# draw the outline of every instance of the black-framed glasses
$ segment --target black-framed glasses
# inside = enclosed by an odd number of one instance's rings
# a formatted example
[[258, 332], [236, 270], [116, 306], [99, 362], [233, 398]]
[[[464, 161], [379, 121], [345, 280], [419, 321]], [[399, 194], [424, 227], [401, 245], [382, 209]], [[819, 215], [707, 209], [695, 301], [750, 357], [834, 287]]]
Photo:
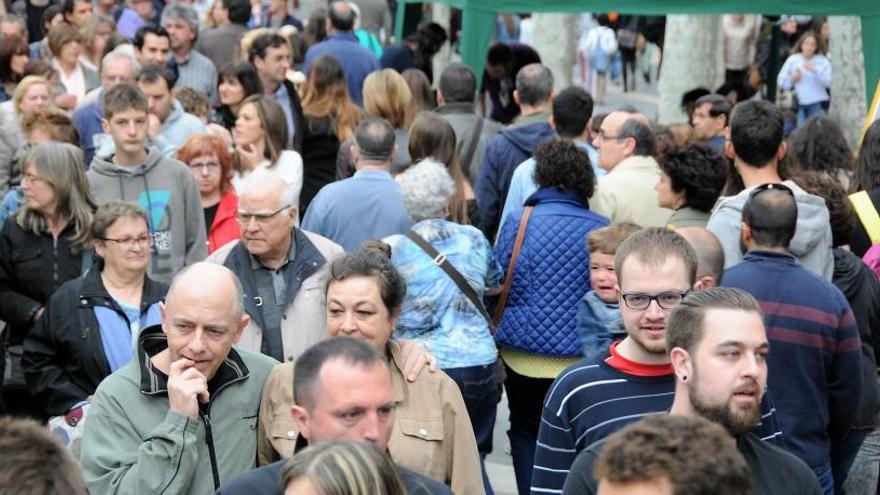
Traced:
[[759, 194], [766, 191], [770, 190], [774, 190], [783, 191], [794, 197], [794, 193], [791, 188], [783, 184], [779, 183], [765, 183], [755, 187], [750, 193], [748, 199], [750, 200]]
[[258, 225], [262, 225], [286, 209], [290, 208], [290, 205], [285, 205], [275, 211], [270, 213], [252, 213], [239, 210], [236, 215], [237, 220], [240, 225], [249, 225], [252, 219], [255, 220]]
[[672, 309], [681, 303], [684, 298], [690, 291], [682, 292], [666, 292], [658, 294], [636, 293], [627, 293], [621, 294], [621, 297], [628, 308], [636, 310], [644, 310], [648, 308], [652, 301], [656, 301], [659, 307], [663, 309]]
[[111, 238], [101, 238], [101, 240], [116, 243], [116, 244], [130, 248], [136, 245], [141, 246], [146, 246], [151, 243], [152, 237], [148, 234], [144, 234], [137, 237]]

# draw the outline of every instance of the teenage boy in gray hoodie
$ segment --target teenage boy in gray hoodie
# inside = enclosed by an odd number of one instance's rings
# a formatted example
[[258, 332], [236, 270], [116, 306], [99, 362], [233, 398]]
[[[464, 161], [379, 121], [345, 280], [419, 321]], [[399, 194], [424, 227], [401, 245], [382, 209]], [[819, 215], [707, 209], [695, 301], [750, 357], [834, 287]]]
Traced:
[[192, 176], [186, 166], [175, 160], [163, 157], [157, 149], [147, 150], [145, 145], [148, 123], [148, 102], [146, 97], [135, 85], [124, 83], [107, 90], [102, 96], [103, 113], [102, 128], [114, 141], [115, 153], [108, 156], [96, 156], [87, 174], [93, 196], [99, 204], [114, 200], [137, 202], [149, 215], [149, 229], [152, 237], [151, 252], [152, 258], [148, 273], [151, 278], [166, 283], [185, 266], [205, 259], [208, 255], [204, 221], [199, 192]]
[[790, 180], [783, 181], [779, 174], [778, 163], [785, 155], [788, 146], [783, 139], [784, 132], [783, 115], [777, 107], [765, 101], [747, 101], [737, 105], [731, 114], [728, 139], [725, 144], [725, 153], [734, 160], [735, 166], [744, 184], [744, 190], [735, 196], [721, 197], [716, 203], [706, 228], [716, 235], [723, 248], [725, 270], [739, 263], [743, 257], [743, 249], [741, 245], [742, 208], [755, 187], [767, 183], [783, 183], [793, 191], [797, 205], [798, 215], [795, 234], [789, 246], [789, 250], [805, 268], [830, 282], [833, 272], [832, 237], [828, 210], [823, 199], [806, 192]]

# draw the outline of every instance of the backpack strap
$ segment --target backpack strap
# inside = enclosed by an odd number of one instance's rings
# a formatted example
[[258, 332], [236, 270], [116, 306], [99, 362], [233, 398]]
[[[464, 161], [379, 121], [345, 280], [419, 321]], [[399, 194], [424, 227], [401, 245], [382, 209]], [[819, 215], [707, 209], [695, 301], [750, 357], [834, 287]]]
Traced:
[[436, 265], [440, 267], [452, 280], [487, 321], [491, 325], [491, 318], [475, 290], [459, 271], [451, 264], [445, 255], [440, 253], [426, 240], [421, 236], [412, 230], [404, 234], [431, 257]]
[[880, 243], [880, 216], [870, 197], [866, 191], [859, 191], [848, 196], [870, 240], [872, 245]]
[[510, 260], [508, 265], [504, 282], [502, 286], [498, 303], [496, 307], [492, 328], [496, 328], [500, 321], [511, 289], [515, 266], [521, 250], [530, 216], [534, 207], [532, 206], [526, 206], [521, 217]]

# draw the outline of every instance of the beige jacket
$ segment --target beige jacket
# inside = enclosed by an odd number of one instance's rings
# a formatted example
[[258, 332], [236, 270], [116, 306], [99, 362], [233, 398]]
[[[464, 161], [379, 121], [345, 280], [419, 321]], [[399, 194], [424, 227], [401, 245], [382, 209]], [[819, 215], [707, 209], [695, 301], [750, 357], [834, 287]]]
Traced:
[[[291, 362], [309, 347], [327, 338], [326, 321], [326, 286], [330, 263], [345, 253], [339, 245], [319, 235], [295, 228], [295, 238], [301, 242], [308, 241], [317, 251], [311, 250], [318, 270], [303, 281], [296, 295], [284, 312], [281, 327], [284, 361]], [[261, 352], [262, 331], [253, 313], [260, 310], [249, 300], [245, 300], [245, 310], [252, 316], [236, 347], [255, 352]], [[241, 241], [229, 243], [217, 250], [208, 257], [207, 262], [225, 265], [238, 275], [245, 289], [246, 297], [254, 292], [256, 288], [249, 288], [245, 277], [238, 273], [237, 265], [229, 255], [237, 246], [241, 246]], [[250, 270], [249, 265], [242, 269]]]
[[619, 163], [605, 175], [598, 179], [595, 192], [589, 203], [591, 210], [608, 218], [613, 222], [631, 222], [643, 227], [664, 227], [673, 211], [658, 206], [658, 193], [654, 188], [659, 179], [659, 168], [654, 158], [649, 156], [630, 156]]
[[[392, 360], [389, 366], [392, 377], [393, 396], [397, 403], [394, 427], [388, 447], [391, 457], [396, 463], [449, 485], [456, 494], [484, 494], [479, 456], [473, 431], [465, 405], [456, 383], [440, 370], [434, 374], [424, 369], [414, 383], [407, 383], [401, 370], [403, 365], [399, 345], [392, 341], [390, 345]], [[259, 466], [293, 455], [298, 434], [298, 430], [289, 410], [293, 404], [293, 363], [284, 363], [274, 369], [266, 383], [260, 407], [257, 444]]]

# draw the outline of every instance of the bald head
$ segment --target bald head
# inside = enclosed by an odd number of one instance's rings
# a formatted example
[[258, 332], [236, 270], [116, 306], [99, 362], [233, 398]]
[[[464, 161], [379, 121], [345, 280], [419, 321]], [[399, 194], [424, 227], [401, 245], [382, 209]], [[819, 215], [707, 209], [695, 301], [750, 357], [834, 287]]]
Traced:
[[711, 232], [703, 227], [679, 227], [674, 231], [682, 236], [690, 244], [697, 254], [698, 265], [697, 270], [697, 280], [702, 281], [703, 289], [717, 286], [723, 273], [724, 263], [724, 253], [718, 238]]
[[348, 2], [344, 1], [334, 1], [330, 3], [328, 15], [328, 24], [331, 31], [350, 31], [353, 29], [355, 21], [355, 14]]
[[249, 176], [243, 189], [239, 196], [240, 200], [244, 198], [253, 199], [258, 198], [267, 199], [278, 208], [289, 205], [297, 207], [299, 198], [295, 197], [292, 190], [284, 179], [275, 173], [264, 169], [258, 169]]
[[549, 105], [553, 95], [554, 78], [552, 72], [546, 67], [538, 63], [535, 63], [527, 65], [520, 69], [516, 76], [515, 83], [517, 101], [521, 106], [536, 107]]
[[199, 262], [185, 268], [175, 276], [167, 293], [165, 306], [169, 312], [173, 311], [175, 301], [183, 301], [191, 299], [213, 299], [222, 308], [232, 308], [234, 319], [240, 319], [243, 313], [243, 292], [242, 287], [236, 275], [223, 265], [205, 262]]

